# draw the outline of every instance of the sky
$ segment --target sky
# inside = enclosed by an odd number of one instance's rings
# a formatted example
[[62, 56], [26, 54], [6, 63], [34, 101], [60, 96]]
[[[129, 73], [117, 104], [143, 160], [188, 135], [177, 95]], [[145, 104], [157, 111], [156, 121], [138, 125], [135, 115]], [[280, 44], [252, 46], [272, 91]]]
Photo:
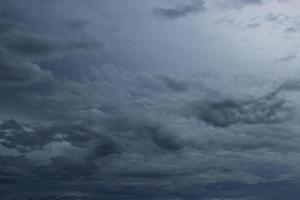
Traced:
[[300, 77], [299, 62], [300, 2], [295, 0], [93, 0], [0, 0], [0, 200], [211, 200], [299, 200], [300, 192]]

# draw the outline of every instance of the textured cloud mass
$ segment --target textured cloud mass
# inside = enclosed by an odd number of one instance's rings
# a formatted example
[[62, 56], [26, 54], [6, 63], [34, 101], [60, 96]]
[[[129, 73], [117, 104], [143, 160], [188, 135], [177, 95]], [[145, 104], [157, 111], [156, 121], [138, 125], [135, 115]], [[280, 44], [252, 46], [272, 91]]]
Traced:
[[200, 0], [196, 0], [186, 4], [179, 4], [177, 5], [173, 8], [154, 8], [154, 13], [158, 15], [159, 16], [164, 17], [170, 19], [174, 19], [187, 16], [187, 15], [192, 14], [196, 14], [205, 10], [204, 1]]
[[[245, 0], [219, 1], [215, 4], [200, 0], [174, 2], [174, 7], [168, 7], [157, 1], [151, 3], [144, 1], [95, 1], [69, 1], [5, 0], [0, 2], [0, 106], [1, 110], [0, 133], [0, 200], [94, 200], [98, 199], [167, 200], [270, 199], [298, 199], [300, 138], [299, 133], [299, 97], [300, 83], [298, 77], [283, 76], [274, 78], [260, 67], [254, 75], [248, 75], [246, 69], [231, 68], [226, 66], [232, 57], [221, 58], [227, 53], [227, 48], [218, 53], [215, 46], [204, 46], [213, 41], [201, 41], [201, 51], [196, 51], [191, 44], [187, 51], [182, 51], [189, 39], [198, 44], [198, 34], [196, 39], [182, 31], [182, 27], [188, 27], [187, 23], [175, 29], [174, 24], [160, 18], [177, 19], [201, 13], [210, 17], [211, 12], [241, 12], [246, 5], [261, 6], [267, 2], [256, 0]], [[188, 58], [188, 63], [196, 62], [201, 52], [208, 52], [216, 57], [212, 60], [222, 59], [217, 71], [210, 71], [209, 55], [200, 57], [208, 63], [197, 63], [203, 70], [181, 66], [177, 68], [176, 63]], [[266, 22], [287, 26], [288, 17], [270, 13], [260, 19], [259, 27]], [[160, 54], [173, 59], [171, 67], [162, 67]], [[294, 59], [297, 55], [279, 59], [276, 66]], [[218, 32], [205, 23], [210, 35]], [[258, 26], [241, 30], [254, 32]], [[236, 53], [232, 64], [236, 63], [240, 54]], [[179, 39], [170, 33], [179, 32]], [[270, 63], [274, 64], [274, 58], [270, 56]], [[226, 4], [227, 10], [219, 9]], [[143, 55], [141, 62], [137, 55]], [[211, 23], [216, 27], [215, 18]], [[169, 45], [173, 48], [162, 49]]]
[[[206, 2], [205, 0], [192, 0], [188, 1], [182, 2], [178, 4], [171, 8], [166, 8], [154, 7], [153, 12], [158, 16], [163, 17], [167, 19], [175, 19], [185, 17], [191, 14], [197, 14], [206, 10], [205, 6]], [[230, 7], [237, 8], [241, 8], [247, 5], [260, 5], [264, 2], [261, 0], [232, 0], [228, 1], [225, 1], [219, 2], [222, 6], [230, 8]]]

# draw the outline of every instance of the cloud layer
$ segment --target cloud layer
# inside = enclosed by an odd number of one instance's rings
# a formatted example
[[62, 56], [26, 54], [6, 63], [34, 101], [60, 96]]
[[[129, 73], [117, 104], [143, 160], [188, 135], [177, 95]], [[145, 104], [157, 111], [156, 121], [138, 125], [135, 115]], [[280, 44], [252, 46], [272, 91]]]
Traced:
[[[121, 37], [114, 26], [99, 30], [93, 26], [94, 21], [73, 19], [76, 14], [55, 13], [56, 21], [48, 16], [41, 20], [25, 13], [33, 8], [25, 3], [19, 5], [17, 1], [3, 1], [0, 16], [0, 105], [2, 112], [0, 126], [0, 192], [2, 200], [34, 199], [38, 200], [97, 199], [201, 199], [205, 200], [230, 199], [284, 199], [283, 194], [289, 199], [297, 199], [300, 195], [298, 190], [300, 141], [297, 96], [300, 86], [298, 79], [277, 79], [273, 82], [254, 86], [247, 83], [241, 84], [236, 77], [227, 78], [223, 75], [204, 73], [180, 74], [172, 71], [154, 70], [138, 70], [114, 63], [120, 57], [119, 52], [110, 53], [111, 46], [106, 47], [105, 37], [116, 39]], [[206, 11], [206, 3], [201, 0], [178, 3], [172, 8], [149, 5], [149, 12], [168, 19], [176, 19]], [[44, 4], [38, 1], [32, 1], [35, 7], [41, 9], [49, 5], [64, 10], [65, 2], [87, 15], [91, 14], [82, 11], [83, 3], [74, 6], [74, 1], [54, 2]], [[106, 15], [123, 14], [120, 10], [124, 8], [117, 3], [107, 4], [94, 1], [89, 6], [105, 5], [116, 12], [103, 14]], [[257, 0], [248, 1], [236, 0], [226, 6], [241, 8], [247, 5], [260, 5], [265, 2]], [[269, 15], [267, 21], [278, 21], [278, 17]], [[246, 76], [240, 75], [240, 79], [247, 80]], [[125, 44], [133, 42], [125, 38]], [[284, 58], [279, 61], [287, 61], [292, 58]], [[129, 33], [125, 30], [124, 37]], [[144, 51], [146, 55], [148, 46]]]

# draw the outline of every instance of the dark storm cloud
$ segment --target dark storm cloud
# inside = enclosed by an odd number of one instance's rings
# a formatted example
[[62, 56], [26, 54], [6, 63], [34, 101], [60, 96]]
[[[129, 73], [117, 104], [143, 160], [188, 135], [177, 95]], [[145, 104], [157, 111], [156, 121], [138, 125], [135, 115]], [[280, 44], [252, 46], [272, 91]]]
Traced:
[[[221, 89], [215, 88], [216, 78], [210, 82], [203, 76], [177, 78], [168, 74], [154, 75], [148, 72], [132, 70], [112, 64], [87, 65], [85, 61], [91, 58], [83, 53], [103, 44], [90, 37], [73, 36], [69, 31], [80, 31], [90, 24], [85, 21], [70, 21], [68, 34], [56, 30], [50, 33], [41, 27], [43, 20], [26, 17], [26, 9], [18, 8], [19, 13], [8, 9], [3, 13], [11, 20], [0, 25], [0, 96], [0, 102], [4, 120], [0, 124], [0, 192], [4, 200], [26, 199], [131, 199], [188, 199], [239, 198], [241, 191], [247, 196], [251, 196], [246, 190], [262, 183], [297, 177], [299, 162], [295, 157], [300, 152], [299, 145], [300, 141], [294, 104], [285, 98], [284, 93], [299, 91], [299, 80], [287, 80], [274, 90], [268, 91], [260, 97], [246, 95], [239, 98], [227, 97], [225, 83]], [[68, 56], [72, 70], [75, 58], [85, 63], [84, 73], [77, 79], [56, 76], [53, 72], [54, 61]], [[156, 8], [157, 15], [173, 19], [204, 11], [203, 1], [192, 1], [191, 4], [179, 4], [173, 8]], [[235, 1], [249, 5], [257, 5], [260, 1]], [[37, 9], [44, 4], [39, 1], [31, 1]], [[57, 8], [61, 1], [54, 1]], [[45, 61], [49, 66], [46, 70]]]
[[49, 135], [45, 134], [42, 130], [41, 132], [30, 130], [26, 131], [26, 128], [31, 129], [31, 127], [27, 127], [21, 124], [14, 120], [4, 120], [0, 126], [1, 140], [1, 144], [6, 147], [15, 149], [18, 151], [22, 152], [31, 151], [37, 148], [43, 147], [44, 145], [49, 143], [49, 140], [51, 140], [51, 136], [49, 139]]
[[67, 125], [57, 124], [49, 126], [35, 126], [33, 127], [29, 125], [24, 123], [20, 123], [15, 120], [11, 119], [12, 120], [4, 120], [0, 125], [1, 141], [0, 143], [5, 147], [10, 149], [14, 149], [22, 153], [43, 149], [47, 145], [53, 142], [67, 142], [76, 147], [83, 148], [88, 144], [97, 138], [97, 143], [91, 146], [94, 148], [91, 152], [90, 158], [94, 157], [96, 158], [118, 153], [121, 150], [117, 143], [111, 138], [104, 134], [98, 133], [90, 129], [84, 124], [65, 124]]
[[[25, 60], [20, 60], [16, 57], [9, 55], [6, 56], [8, 57], [4, 57], [0, 59], [1, 63], [1, 70], [0, 75], [2, 84], [1, 87], [5, 86], [6, 82], [8, 84], [14, 84], [12, 83], [19, 84], [19, 82], [22, 87], [21, 83], [27, 84], [32, 82], [46, 80], [48, 76], [50, 79], [51, 75], [50, 72], [44, 71], [37, 65]], [[2, 55], [6, 55], [6, 53], [2, 53]]]
[[[32, 62], [30, 57], [25, 57], [27, 56], [23, 54], [39, 53], [37, 54], [48, 54], [54, 51], [53, 47], [50, 43], [42, 41], [31, 39], [19, 40], [18, 37], [13, 36], [15, 32], [15, 30], [8, 29], [6, 32], [0, 33], [0, 39], [1, 43], [0, 47], [1, 55], [2, 55], [0, 59], [1, 65], [1, 70], [0, 74], [1, 78], [1, 88], [10, 87], [14, 85], [22, 86], [22, 82], [26, 85], [31, 83], [48, 79], [51, 77], [51, 73], [42, 69], [36, 64]], [[9, 26], [14, 28], [17, 27], [13, 22], [9, 22]], [[27, 52], [27, 51], [32, 46], [32, 50]]]
[[[31, 127], [25, 124], [21, 124], [13, 120], [7, 120], [2, 122], [0, 129], [1, 129], [1, 143], [2, 147], [6, 147], [2, 153], [9, 153], [11, 148], [20, 153], [15, 154], [15, 156], [19, 156], [21, 162], [25, 162], [26, 166], [34, 169], [33, 174], [31, 172], [27, 172], [28, 176], [37, 175], [42, 176], [49, 180], [72, 180], [77, 179], [95, 174], [96, 167], [93, 161], [98, 158], [110, 155], [117, 153], [114, 149], [118, 148], [110, 139], [100, 135], [96, 135], [89, 129], [85, 128], [85, 126], [72, 125], [66, 125], [62, 126], [58, 125], [54, 125], [46, 127]], [[61, 146], [64, 150], [69, 149], [70, 153], [75, 149], [77, 153], [77, 158], [68, 153], [64, 155], [59, 154], [55, 154], [51, 156], [51, 151], [57, 151]], [[32, 160], [40, 159], [51, 164], [37, 168], [39, 165]], [[85, 156], [80, 158], [80, 153], [86, 151], [90, 152]], [[24, 164], [16, 174], [22, 173], [21, 170], [25, 170]], [[95, 144], [89, 139], [94, 139], [98, 138]], [[2, 159], [0, 160], [8, 165], [11, 165]], [[50, 152], [46, 152], [48, 148]], [[7, 168], [9, 171], [11, 168]]]
[[7, 36], [2, 36], [2, 48], [8, 51], [17, 56], [28, 58], [29, 60], [40, 59], [44, 60], [46, 59], [50, 59], [56, 56], [60, 56], [64, 53], [77, 50], [84, 49], [90, 49], [96, 47], [101, 44], [97, 40], [93, 40], [89, 39], [89, 40], [84, 39], [78, 40], [63, 41], [48, 38], [50, 37], [27, 33], [11, 33]]
[[257, 98], [244, 98], [240, 99], [228, 98], [219, 97], [202, 101], [196, 102], [192, 104], [192, 113], [200, 119], [209, 124], [219, 127], [227, 127], [234, 124], [257, 124], [282, 123], [290, 120], [294, 115], [294, 110], [292, 102], [290, 102], [280, 97], [280, 94], [286, 92], [298, 92], [300, 88], [298, 79], [292, 79], [284, 81], [275, 89], [264, 96]]
[[[111, 188], [117, 191], [122, 189], [122, 185], [135, 183], [134, 190], [147, 191], [154, 189], [158, 184], [162, 184], [159, 191], [181, 191], [183, 187], [193, 187], [199, 182], [206, 185], [214, 178], [216, 182], [224, 180], [240, 180], [240, 177], [258, 176], [256, 170], [251, 169], [247, 175], [242, 173], [238, 169], [248, 170], [250, 160], [256, 163], [257, 154], [253, 155], [253, 151], [261, 151], [267, 149], [270, 162], [269, 166], [275, 166], [279, 161], [274, 161], [273, 152], [298, 152], [297, 146], [298, 140], [294, 137], [296, 133], [292, 130], [276, 128], [276, 124], [271, 130], [272, 119], [282, 122], [287, 118], [280, 118], [281, 113], [285, 114], [290, 112], [290, 108], [283, 106], [286, 102], [278, 97], [255, 99], [226, 101], [219, 103], [210, 102], [206, 101], [207, 108], [202, 112], [208, 114], [216, 112], [233, 114], [235, 121], [225, 121], [229, 131], [221, 129], [217, 132], [191, 118], [186, 118], [179, 110], [176, 114], [174, 107], [186, 108], [185, 101], [192, 102], [187, 96], [187, 92], [194, 89], [190, 88], [184, 92], [175, 92], [164, 85], [148, 86], [154, 79], [135, 77], [131, 74], [114, 73], [110, 72], [104, 76], [111, 74], [116, 79], [111, 82], [110, 78], [103, 82], [117, 84], [116, 88], [124, 91], [124, 85], [128, 86], [126, 93], [138, 85], [138, 89], [134, 89], [135, 95], [128, 99], [117, 96], [122, 101], [110, 108], [108, 102], [99, 102], [99, 96], [89, 96], [89, 98], [97, 98], [95, 102], [85, 100], [85, 94], [79, 92], [84, 83], [77, 85], [78, 98], [86, 103], [79, 102], [70, 104], [65, 100], [64, 107], [70, 107], [70, 112], [59, 117], [51, 124], [46, 126], [28, 125], [12, 120], [3, 121], [1, 125], [1, 151], [6, 157], [1, 157], [0, 161], [5, 163], [4, 168], [12, 181], [26, 175], [28, 182], [34, 177], [41, 181], [54, 181], [43, 186], [43, 190], [53, 187], [53, 183], [71, 186], [69, 181], [75, 181], [72, 190], [78, 191], [79, 185], [86, 184], [87, 188], [94, 186], [89, 180], [101, 180], [101, 188]], [[276, 94], [286, 91], [297, 91], [297, 82], [289, 83], [287, 81], [276, 90]], [[220, 117], [212, 115], [211, 120], [206, 122], [221, 128], [224, 124]], [[188, 99], [170, 105], [170, 95], [177, 99], [186, 97]], [[218, 155], [218, 151], [230, 151], [230, 158]], [[103, 84], [99, 82], [90, 82], [83, 87], [90, 87], [94, 84]], [[253, 126], [244, 129], [239, 127], [241, 123]], [[220, 164], [224, 159], [229, 161], [227, 166]], [[97, 193], [93, 194], [90, 189], [87, 194], [102, 197]], [[174, 180], [180, 181], [181, 185], [172, 185]], [[169, 105], [173, 113], [166, 115]], [[156, 108], [157, 102], [165, 107]], [[209, 177], [210, 181], [205, 178], [209, 174], [217, 174]], [[67, 193], [63, 190], [58, 196]], [[132, 105], [132, 101], [141, 105]], [[42, 109], [49, 104], [46, 101]], [[83, 108], [76, 111], [78, 105]], [[199, 111], [199, 106], [193, 109]], [[240, 151], [245, 158], [240, 157]], [[203, 92], [210, 94], [209, 90]], [[142, 104], [137, 102], [145, 100]], [[286, 134], [277, 135], [282, 132]]]
[[59, 49], [55, 41], [48, 40], [37, 36], [33, 36], [29, 35], [29, 36], [22, 35], [18, 36], [14, 36], [10, 35], [10, 38], [6, 37], [3, 38], [3, 47], [11, 52], [21, 56], [27, 56], [25, 55], [32, 56], [41, 56], [45, 55], [48, 56], [59, 50]]
[[200, 102], [195, 105], [196, 116], [207, 123], [214, 126], [225, 127], [238, 123], [243, 124], [261, 124], [276, 123], [283, 122], [287, 120], [291, 117], [292, 109], [291, 105], [289, 103], [282, 99], [275, 97], [271, 94], [261, 98], [255, 99], [250, 99], [240, 100], [236, 99], [212, 100], [205, 102]]
[[[16, 108], [24, 109], [37, 104], [33, 98], [38, 99], [40, 95], [50, 94], [50, 93], [55, 91], [59, 84], [60, 80], [56, 78], [52, 71], [44, 67], [44, 63], [59, 59], [66, 56], [72, 59], [72, 56], [76, 56], [86, 51], [95, 50], [102, 47], [102, 42], [91, 37], [83, 37], [79, 36], [73, 37], [67, 37], [60, 35], [56, 35], [49, 32], [43, 32], [39, 27], [35, 27], [27, 21], [21, 23], [22, 19], [14, 11], [8, 12], [14, 16], [14, 17], [7, 19], [6, 11], [8, 11], [15, 8], [13, 3], [5, 2], [1, 8], [0, 23], [0, 51], [1, 55], [0, 62], [0, 82], [1, 106], [3, 109]], [[25, 12], [24, 8], [20, 8], [19, 13]], [[42, 102], [39, 106], [43, 106]]]

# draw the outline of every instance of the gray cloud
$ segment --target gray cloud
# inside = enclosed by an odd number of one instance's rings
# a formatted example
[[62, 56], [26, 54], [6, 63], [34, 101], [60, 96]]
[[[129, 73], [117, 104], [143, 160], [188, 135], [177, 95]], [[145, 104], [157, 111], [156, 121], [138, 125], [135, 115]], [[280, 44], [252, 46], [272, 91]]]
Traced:
[[246, 26], [246, 28], [253, 29], [255, 29], [261, 26], [261, 24], [257, 22], [253, 22], [255, 23], [251, 23]]
[[8, 31], [12, 29], [13, 27], [13, 25], [7, 20], [1, 20], [0, 23], [0, 33], [3, 33]]
[[15, 33], [10, 33], [9, 36], [3, 36], [2, 41], [4, 49], [18, 56], [26, 58], [30, 60], [43, 60], [52, 58], [56, 56], [61, 56], [67, 52], [79, 50], [83, 49], [87, 49], [96, 48], [100, 43], [99, 41], [88, 39], [90, 40], [81, 39], [83, 40], [71, 40], [66, 42], [48, 38], [39, 35], [19, 33], [13, 34]]
[[[8, 173], [3, 178], [10, 179], [9, 183], [16, 186], [12, 181], [24, 176], [37, 178], [41, 181], [51, 181], [42, 188], [47, 191], [55, 184], [64, 184], [71, 187], [70, 191], [78, 190], [79, 186], [70, 184], [72, 181], [89, 188], [93, 186], [92, 180], [101, 181], [101, 189], [110, 188], [120, 195], [125, 189], [121, 185], [134, 184], [135, 190], [147, 191], [154, 190], [159, 184], [161, 194], [167, 191], [183, 191], [185, 187], [191, 188], [199, 185], [208, 185], [230, 180], [245, 182], [280, 179], [279, 174], [275, 173], [267, 177], [251, 167], [249, 162], [255, 166], [259, 163], [273, 167], [282, 165], [286, 162], [297, 165], [297, 159], [291, 163], [292, 155], [299, 151], [297, 132], [294, 126], [285, 124], [291, 121], [288, 117], [292, 112], [289, 102], [277, 95], [285, 91], [298, 91], [297, 82], [293, 81], [287, 81], [280, 85], [273, 96], [267, 95], [261, 98], [251, 98], [208, 101], [205, 96], [213, 95], [211, 90], [198, 91], [189, 84], [185, 85], [189, 90], [170, 90], [160, 78], [122, 72], [115, 73], [111, 68], [99, 69], [103, 77], [98, 80], [77, 83], [72, 86], [79, 101], [69, 103], [70, 98], [66, 94], [68, 87], [61, 85], [55, 93], [41, 97], [44, 104], [39, 112], [45, 112], [51, 114], [45, 106], [56, 105], [51, 108], [56, 119], [52, 119], [49, 125], [20, 123], [15, 120], [6, 120], [0, 125], [1, 141], [1, 162], [6, 163], [2, 168]], [[183, 111], [195, 101], [190, 97], [189, 92], [196, 92], [198, 100], [192, 112], [196, 114], [197, 119], [186, 115]], [[119, 102], [111, 102], [111, 97], [104, 92], [115, 88], [113, 96]], [[91, 188], [87, 194], [92, 198], [102, 197]], [[101, 88], [102, 94], [89, 95], [88, 90], [94, 91]], [[53, 198], [65, 195], [66, 191], [56, 192]], [[283, 170], [280, 174], [291, 174], [292, 170]], [[173, 185], [173, 181], [180, 181], [181, 185]], [[33, 98], [33, 104], [39, 105], [38, 100]], [[229, 155], [221, 155], [224, 150]], [[65, 108], [68, 112], [60, 113]], [[126, 97], [123, 93], [132, 94]], [[29, 183], [32, 178], [26, 178]], [[171, 96], [175, 102], [171, 103]], [[93, 74], [99, 73], [93, 70]], [[63, 102], [62, 106], [57, 102]], [[211, 125], [217, 128], [213, 130]], [[201, 92], [205, 94], [202, 98]]]
[[74, 31], [78, 30], [83, 29], [87, 26], [88, 26], [90, 22], [86, 20], [71, 20], [64, 23], [70, 28], [70, 29]]
[[205, 6], [205, 2], [201, 0], [194, 0], [189, 3], [183, 4], [179, 4], [174, 7], [175, 8], [157, 8], [157, 7], [153, 9], [154, 14], [155, 14], [160, 17], [162, 17], [168, 19], [175, 19], [179, 18], [184, 17], [191, 14], [197, 14], [206, 10]]
[[[192, 0], [189, 2], [179, 3], [173, 7], [171, 8], [166, 8], [154, 7], [153, 10], [154, 14], [160, 17], [162, 17], [168, 19], [176, 19], [180, 18], [185, 17], [192, 14], [197, 14], [199, 13], [207, 10], [206, 6], [205, 8], [206, 1], [202, 0]], [[263, 4], [263, 0], [232, 0], [230, 1], [224, 1], [217, 3], [222, 6], [220, 7], [231, 8], [235, 8], [239, 9], [247, 5], [259, 5]]]
[[246, 6], [256, 6], [264, 4], [266, 2], [263, 0], [236, 0], [224, 1], [224, 0], [217, 3], [223, 8], [230, 9], [234, 8], [235, 9], [241, 9], [245, 7]]
[[290, 62], [296, 59], [297, 59], [297, 55], [294, 53], [289, 53], [289, 54], [281, 58], [275, 59], [274, 63], [275, 62], [276, 63], [286, 62]]
[[293, 27], [288, 27], [288, 29], [287, 27], [285, 31], [288, 33], [293, 33], [297, 32], [297, 28]]
[[250, 4], [251, 5], [255, 5], [263, 3], [263, 0], [233, 0], [233, 3], [237, 5], [237, 6]]
[[287, 23], [290, 19], [290, 16], [285, 15], [281, 13], [274, 13], [272, 12], [268, 14], [264, 17], [265, 19], [266, 20], [270, 22], [274, 22], [279, 24], [283, 24]]
[[[23, 109], [25, 104], [32, 105], [36, 103], [32, 101], [32, 97], [36, 96], [49, 94], [54, 91], [57, 87], [60, 81], [53, 72], [52, 69], [45, 69], [45, 62], [51, 62], [68, 56], [70, 60], [77, 55], [86, 51], [96, 50], [102, 47], [102, 42], [91, 37], [83, 37], [79, 36], [64, 38], [65, 36], [60, 36], [47, 32], [33, 30], [34, 28], [24, 22], [19, 22], [22, 20], [13, 10], [7, 14], [6, 11], [16, 8], [13, 3], [5, 2], [2, 7], [2, 11], [0, 15], [1, 22], [0, 41], [1, 41], [0, 50], [1, 55], [0, 62], [0, 92], [2, 97], [1, 104], [1, 108], [8, 109], [13, 107]], [[11, 13], [14, 17], [7, 15]], [[23, 10], [19, 10], [21, 15]], [[23, 103], [20, 103], [20, 98]]]
[[[275, 192], [279, 200], [283, 186], [289, 187], [288, 192], [299, 196], [294, 183], [288, 183], [299, 176], [299, 144], [297, 103], [288, 98], [288, 93], [299, 91], [299, 79], [284, 80], [277, 88], [264, 91], [259, 84], [260, 96], [251, 94], [252, 87], [240, 85], [231, 80], [227, 82], [220, 76], [194, 73], [190, 76], [171, 71], [155, 73], [151, 73], [145, 69], [139, 70], [108, 62], [118, 58], [120, 52], [113, 52], [112, 60], [102, 56], [96, 49], [104, 44], [90, 35], [93, 29], [84, 30], [93, 24], [87, 20], [73, 19], [66, 20], [64, 15], [61, 23], [56, 21], [51, 28], [44, 26], [51, 25], [50, 21], [43, 25], [43, 20], [26, 15], [26, 9], [14, 6], [4, 9], [1, 15], [3, 19], [0, 24], [0, 104], [3, 121], [0, 122], [0, 193], [3, 200], [22, 199], [88, 199], [219, 199], [241, 199], [267, 193], [265, 199], [275, 199], [271, 194]], [[159, 16], [174, 19], [205, 11], [204, 2], [195, 1], [190, 4], [179, 4], [172, 8], [154, 8]], [[258, 5], [261, 1], [236, 1], [240, 5]], [[43, 4], [39, 1], [31, 1], [34, 8], [52, 3]], [[83, 65], [82, 73], [77, 73], [77, 61]], [[58, 10], [62, 1], [54, 1]], [[66, 29], [60, 30], [53, 27], [61, 27], [63, 23]], [[105, 32], [109, 35], [120, 36], [114, 32]], [[68, 76], [71, 72], [77, 74], [76, 78]], [[231, 90], [232, 86], [245, 91]], [[111, 7], [119, 5], [119, 1], [115, 1]], [[63, 68], [56, 73], [54, 67]], [[235, 97], [232, 93], [239, 93], [240, 97]], [[58, 73], [66, 70], [67, 75]], [[117, 48], [124, 45], [121, 41]]]
[[287, 120], [291, 117], [292, 107], [286, 102], [282, 99], [278, 99], [272, 95], [268, 95], [262, 98], [254, 99], [247, 99], [243, 100], [233, 99], [228, 99], [220, 100], [219, 98], [216, 100], [209, 100], [206, 102], [200, 102], [195, 105], [195, 109], [192, 109], [196, 112], [195, 115], [205, 122], [214, 126], [225, 127], [235, 124], [239, 123], [244, 124], [261, 124], [276, 123], [283, 122]]

